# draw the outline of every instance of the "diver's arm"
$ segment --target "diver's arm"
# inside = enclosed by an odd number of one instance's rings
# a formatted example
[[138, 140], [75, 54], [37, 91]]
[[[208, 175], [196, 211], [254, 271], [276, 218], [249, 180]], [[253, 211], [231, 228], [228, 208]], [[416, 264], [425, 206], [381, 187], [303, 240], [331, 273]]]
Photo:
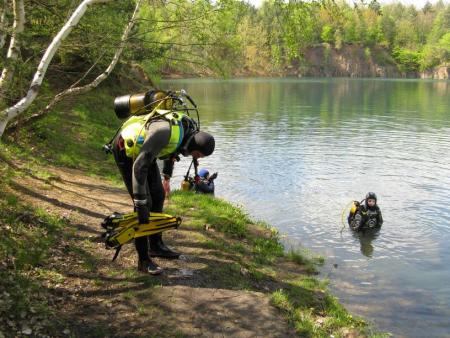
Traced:
[[169, 180], [172, 176], [174, 168], [174, 160], [170, 158], [163, 161], [163, 168], [162, 172], [164, 176], [164, 178], [169, 178]]
[[377, 214], [378, 219], [377, 226], [380, 227], [381, 227], [383, 223], [383, 219], [382, 214], [380, 209], [378, 207], [378, 216]]

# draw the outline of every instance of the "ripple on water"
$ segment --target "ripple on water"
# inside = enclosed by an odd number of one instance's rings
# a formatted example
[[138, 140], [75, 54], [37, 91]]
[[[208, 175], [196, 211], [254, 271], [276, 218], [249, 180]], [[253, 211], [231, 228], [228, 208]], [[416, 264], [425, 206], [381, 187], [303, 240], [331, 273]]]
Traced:
[[[450, 134], [449, 87], [447, 82], [436, 82], [348, 80], [321, 80], [315, 81], [244, 81], [222, 83], [188, 82], [186, 88], [196, 98], [196, 89], [208, 108], [202, 115], [202, 127], [216, 135], [216, 150], [213, 157], [200, 160], [203, 165], [220, 172], [216, 188], [217, 195], [243, 204], [253, 217], [265, 219], [289, 236], [284, 238], [286, 243], [301, 244], [318, 253], [325, 254], [339, 266], [328, 271], [334, 290], [350, 308], [375, 320], [380, 327], [408, 337], [445, 336], [450, 332], [449, 315], [450, 291], [443, 282], [450, 280], [448, 265], [450, 258]], [[378, 236], [358, 236], [351, 233], [345, 223], [346, 209], [344, 213], [344, 228], [341, 233], [343, 209], [351, 200], [363, 198], [368, 190], [378, 194], [385, 222]], [[184, 175], [184, 167], [177, 175]], [[224, 87], [228, 95], [222, 95]]]

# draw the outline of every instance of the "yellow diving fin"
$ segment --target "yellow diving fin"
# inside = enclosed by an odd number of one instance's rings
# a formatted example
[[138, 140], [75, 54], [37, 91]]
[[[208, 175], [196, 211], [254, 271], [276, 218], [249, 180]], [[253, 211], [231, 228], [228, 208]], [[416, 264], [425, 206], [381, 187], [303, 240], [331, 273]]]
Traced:
[[118, 248], [135, 238], [151, 235], [171, 229], [178, 228], [181, 223], [181, 218], [161, 213], [151, 212], [149, 216], [149, 223], [145, 224], [139, 224], [137, 212], [127, 214], [113, 213], [113, 214], [105, 218], [101, 225], [106, 231], [102, 237], [105, 238], [105, 243], [107, 248]]

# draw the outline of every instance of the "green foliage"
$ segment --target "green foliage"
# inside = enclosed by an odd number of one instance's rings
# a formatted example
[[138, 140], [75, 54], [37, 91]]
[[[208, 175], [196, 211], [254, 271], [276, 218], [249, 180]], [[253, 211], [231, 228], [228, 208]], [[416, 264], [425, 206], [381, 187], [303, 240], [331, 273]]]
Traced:
[[371, 58], [371, 53], [372, 55], [370, 48], [368, 47], [367, 46], [364, 50], [364, 55], [366, 59], [366, 60], [370, 60]]
[[[89, 82], [105, 69], [114, 54], [126, 23], [131, 15], [135, 2], [131, 0], [126, 0], [92, 6], [88, 9], [78, 25], [73, 30], [59, 48], [49, 67], [48, 72], [43, 84], [44, 90], [41, 90], [41, 95], [46, 96], [46, 88], [53, 88], [58, 92], [66, 88], [75, 81], [86, 75], [81, 84]], [[40, 2], [25, 2], [25, 28], [19, 39], [21, 57], [16, 64], [14, 77], [7, 89], [6, 94], [3, 98], [5, 105], [11, 105], [24, 95], [39, 62], [49, 44], [73, 12], [78, 4], [73, 1], [63, 0], [56, 0], [44, 5]], [[44, 97], [42, 102], [37, 102], [30, 110], [37, 110], [49, 99]], [[2, 51], [0, 58], [0, 66], [6, 53]], [[9, 42], [9, 35], [5, 41]]]
[[421, 53], [412, 51], [407, 49], [395, 48], [393, 51], [393, 56], [396, 61], [399, 65], [399, 68], [403, 71], [407, 72], [411, 72], [419, 70], [420, 65]]
[[334, 34], [333, 29], [332, 27], [328, 25], [324, 25], [322, 28], [321, 38], [323, 42], [332, 43], [330, 42], [334, 41]]
[[300, 265], [305, 267], [307, 272], [313, 274], [318, 272], [317, 267], [323, 265], [325, 260], [322, 256], [315, 256], [310, 253], [304, 249], [300, 250], [301, 249], [294, 250], [291, 248], [287, 253], [287, 257], [292, 261]]

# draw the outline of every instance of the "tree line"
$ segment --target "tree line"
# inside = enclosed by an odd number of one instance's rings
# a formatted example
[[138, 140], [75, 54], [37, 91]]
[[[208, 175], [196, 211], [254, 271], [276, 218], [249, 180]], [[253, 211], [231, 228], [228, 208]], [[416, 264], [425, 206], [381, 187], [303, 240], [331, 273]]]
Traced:
[[[184, 8], [187, 17], [191, 9], [194, 13], [207, 7], [212, 12], [206, 17], [199, 19], [198, 25], [207, 27], [207, 31], [199, 31], [195, 29], [173, 28], [166, 32], [166, 39], [175, 42], [203, 42], [203, 46], [187, 48], [190, 53], [191, 64], [175, 62], [169, 58], [161, 60], [162, 64], [159, 70], [187, 72], [203, 71], [194, 62], [206, 63], [213, 74], [258, 73], [267, 75], [282, 74], [284, 69], [293, 65], [300, 66], [305, 62], [305, 53], [308, 49], [320, 46], [338, 51], [348, 45], [363, 49], [368, 55], [375, 47], [385, 49], [387, 57], [377, 60], [381, 65], [388, 63], [397, 66], [401, 72], [419, 72], [448, 63], [450, 59], [450, 5], [440, 1], [434, 4], [428, 2], [421, 8], [395, 3], [382, 5], [376, 0], [367, 1], [359, 0], [350, 4], [346, 1], [324, 0], [320, 1], [266, 0], [259, 9], [243, 1], [219, 0], [213, 5], [209, 2], [177, 1], [177, 6]], [[165, 56], [183, 55], [183, 49], [177, 48], [166, 50]]]

